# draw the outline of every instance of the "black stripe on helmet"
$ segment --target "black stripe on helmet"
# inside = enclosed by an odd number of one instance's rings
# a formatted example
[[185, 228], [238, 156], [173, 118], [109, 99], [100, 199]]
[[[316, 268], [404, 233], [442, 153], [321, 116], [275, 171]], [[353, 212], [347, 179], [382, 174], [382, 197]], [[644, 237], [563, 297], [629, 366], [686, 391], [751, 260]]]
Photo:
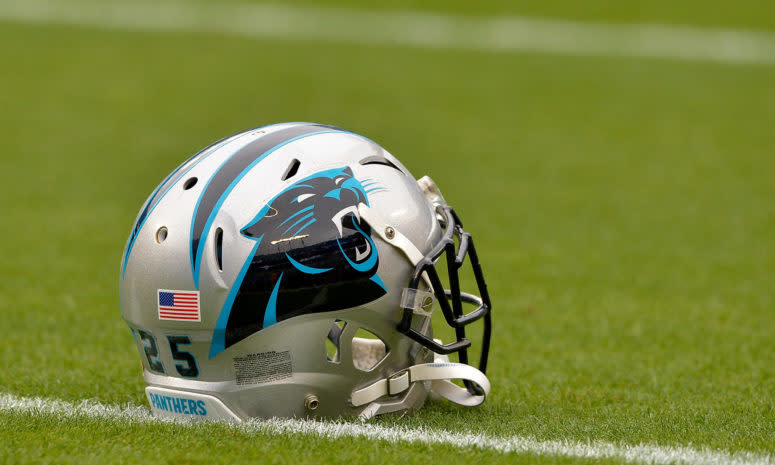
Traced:
[[281, 129], [261, 137], [248, 144], [236, 152], [225, 161], [211, 178], [202, 193], [197, 204], [192, 221], [191, 230], [191, 263], [195, 286], [198, 289], [198, 279], [204, 240], [221, 205], [238, 180], [247, 172], [250, 167], [277, 148], [295, 139], [316, 133], [337, 131], [347, 132], [337, 127], [317, 124], [302, 124], [285, 129]]

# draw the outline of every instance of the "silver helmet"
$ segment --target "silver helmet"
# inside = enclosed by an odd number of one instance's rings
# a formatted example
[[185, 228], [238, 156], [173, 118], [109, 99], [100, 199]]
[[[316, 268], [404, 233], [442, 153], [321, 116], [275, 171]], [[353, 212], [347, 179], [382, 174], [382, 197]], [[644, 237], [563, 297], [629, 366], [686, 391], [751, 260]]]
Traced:
[[[140, 210], [125, 248], [120, 268], [120, 303], [122, 316], [131, 328], [142, 361], [147, 399], [157, 415], [239, 420], [254, 417], [306, 417], [371, 416], [420, 408], [431, 392], [462, 405], [480, 405], [491, 388], [485, 373], [490, 339], [490, 302], [472, 239], [430, 178], [415, 179], [396, 158], [367, 138], [336, 127], [306, 123], [283, 123], [241, 132], [210, 145], [176, 168], [152, 193]], [[468, 365], [466, 325], [482, 318], [485, 324], [479, 368]], [[433, 337], [431, 314], [439, 306], [447, 323], [455, 328], [455, 340], [445, 344]], [[469, 257], [480, 296], [461, 291], [458, 270]], [[435, 265], [442, 256], [446, 257], [449, 289], [445, 289]], [[457, 353], [459, 363], [448, 362], [450, 353]], [[464, 314], [464, 304], [474, 309]], [[459, 378], [465, 387], [451, 382]]]

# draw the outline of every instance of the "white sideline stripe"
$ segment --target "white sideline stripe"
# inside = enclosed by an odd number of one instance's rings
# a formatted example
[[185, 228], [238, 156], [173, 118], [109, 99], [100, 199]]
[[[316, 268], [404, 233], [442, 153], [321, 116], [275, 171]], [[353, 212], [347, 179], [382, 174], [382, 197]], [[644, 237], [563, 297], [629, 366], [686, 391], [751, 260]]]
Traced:
[[286, 6], [275, 4], [204, 3], [175, 0], [129, 2], [69, 0], [0, 0], [0, 20], [28, 23], [65, 24], [110, 29], [153, 31], [178, 31], [218, 33], [252, 38], [317, 41], [495, 52], [526, 52], [589, 56], [641, 57], [689, 61], [701, 61], [736, 64], [775, 65], [775, 33], [768, 32], [645, 24], [615, 24], [567, 21], [508, 16], [479, 18], [405, 11], [371, 11], [324, 7]]
[[[775, 465], [775, 457], [751, 452], [739, 452], [731, 453], [719, 450], [649, 445], [630, 445], [599, 441], [584, 442], [567, 440], [555, 441], [542, 441], [527, 437], [489, 437], [483, 434], [461, 433], [422, 428], [388, 427], [370, 424], [331, 422], [291, 419], [274, 419], [270, 420], [253, 420], [242, 423], [229, 423], [228, 427], [250, 434], [303, 434], [327, 439], [362, 438], [392, 442], [420, 443], [461, 448], [474, 448], [499, 452], [593, 459], [612, 459], [638, 463], [658, 464], [713, 465]], [[85, 418], [113, 421], [124, 421], [136, 424], [161, 423], [192, 424], [192, 421], [153, 417], [148, 408], [133, 406], [111, 406], [88, 400], [73, 402], [35, 397], [22, 397], [9, 394], [0, 394], [0, 411], [51, 415], [68, 419]]]

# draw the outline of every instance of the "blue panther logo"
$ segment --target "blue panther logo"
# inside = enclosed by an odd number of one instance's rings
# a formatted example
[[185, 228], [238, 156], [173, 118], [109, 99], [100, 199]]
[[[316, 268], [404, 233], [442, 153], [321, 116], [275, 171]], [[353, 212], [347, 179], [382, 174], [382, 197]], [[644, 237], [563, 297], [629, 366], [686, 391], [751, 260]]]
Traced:
[[377, 274], [379, 259], [376, 246], [371, 237], [371, 227], [358, 215], [359, 204], [369, 205], [367, 193], [385, 190], [368, 180], [358, 181], [348, 166], [319, 172], [294, 183], [267, 202], [251, 222], [240, 230], [243, 235], [256, 241], [253, 252], [238, 277], [217, 322], [210, 351], [210, 357], [262, 329], [283, 320], [304, 314], [332, 311], [361, 305], [381, 297], [388, 291]]

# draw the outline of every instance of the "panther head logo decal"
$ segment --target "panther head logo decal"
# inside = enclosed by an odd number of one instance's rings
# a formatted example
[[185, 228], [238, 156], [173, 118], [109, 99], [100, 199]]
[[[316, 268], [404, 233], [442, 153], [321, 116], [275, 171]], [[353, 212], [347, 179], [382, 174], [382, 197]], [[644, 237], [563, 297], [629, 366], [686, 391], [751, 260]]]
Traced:
[[218, 319], [210, 352], [210, 357], [260, 330], [285, 319], [304, 314], [331, 311], [357, 306], [377, 299], [386, 293], [386, 288], [377, 274], [378, 252], [372, 239], [370, 226], [360, 218], [357, 207], [361, 204], [369, 205], [368, 193], [383, 190], [374, 183], [356, 179], [348, 166], [319, 172], [292, 184], [264, 205], [254, 219], [240, 230], [243, 235], [256, 241], [252, 254], [240, 273]]

